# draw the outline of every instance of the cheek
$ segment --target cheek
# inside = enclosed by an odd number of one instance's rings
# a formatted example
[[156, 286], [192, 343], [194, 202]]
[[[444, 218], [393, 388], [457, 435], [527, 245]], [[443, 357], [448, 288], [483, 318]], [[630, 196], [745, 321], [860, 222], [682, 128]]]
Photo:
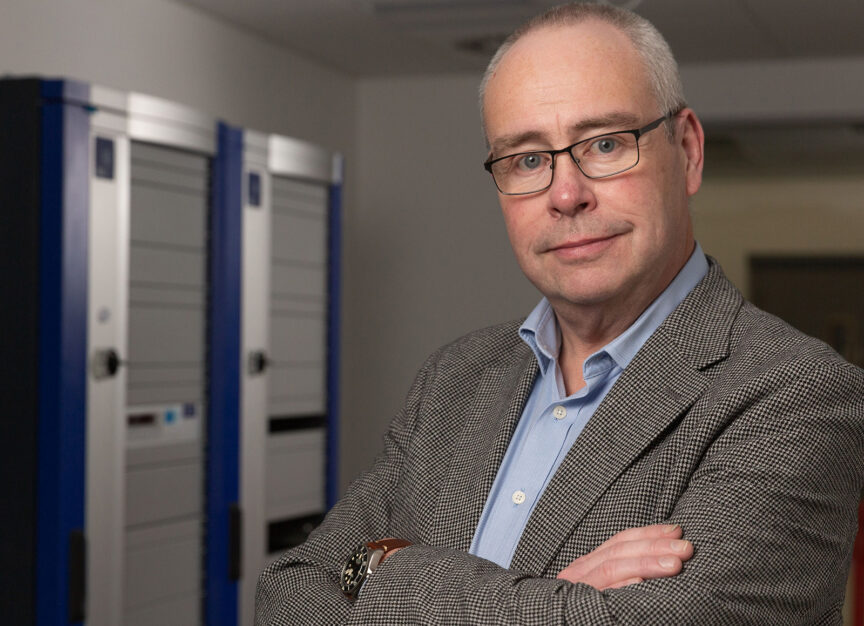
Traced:
[[657, 203], [656, 190], [643, 179], [634, 177], [634, 178], [622, 180], [622, 184], [617, 188], [614, 200], [614, 211], [610, 205], [610, 216], [633, 227], [633, 233], [640, 237], [655, 229], [657, 225], [656, 205]]
[[618, 194], [621, 216], [648, 230], [665, 230], [667, 224], [675, 218], [673, 206], [677, 206], [679, 199], [671, 196], [669, 192], [669, 188], [674, 188], [667, 184], [664, 177], [667, 173], [662, 171], [656, 172], [651, 175], [646, 171], [623, 181]]
[[504, 219], [505, 227], [513, 249], [518, 253], [523, 250], [530, 248], [531, 237], [534, 230], [530, 220], [528, 217], [529, 213], [518, 206], [513, 206], [514, 203], [502, 201], [502, 212]]

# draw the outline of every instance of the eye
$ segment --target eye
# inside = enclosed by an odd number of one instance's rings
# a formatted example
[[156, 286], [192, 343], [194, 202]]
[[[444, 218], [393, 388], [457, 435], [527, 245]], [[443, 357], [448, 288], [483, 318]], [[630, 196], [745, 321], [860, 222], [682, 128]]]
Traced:
[[535, 171], [544, 165], [544, 155], [541, 153], [529, 153], [517, 157], [516, 166], [521, 172], [530, 172]]
[[590, 150], [593, 152], [604, 155], [613, 153], [621, 145], [617, 138], [610, 136], [605, 136], [598, 139], [591, 143]]

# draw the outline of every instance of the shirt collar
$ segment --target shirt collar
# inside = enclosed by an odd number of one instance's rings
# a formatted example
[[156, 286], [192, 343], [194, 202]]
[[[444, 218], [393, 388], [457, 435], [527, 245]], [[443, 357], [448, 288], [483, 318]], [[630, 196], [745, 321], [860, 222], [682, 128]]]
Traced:
[[[668, 286], [624, 332], [588, 358], [586, 362], [596, 355], [605, 351], [623, 371], [650, 336], [705, 275], [708, 270], [707, 260], [698, 242], [688, 261]], [[545, 296], [535, 307], [519, 329], [520, 338], [531, 348], [535, 355], [542, 374], [545, 376], [555, 364], [560, 348], [560, 332], [554, 312]]]
[[553, 309], [547, 299], [543, 297], [526, 319], [519, 330], [520, 337], [534, 352], [540, 369], [544, 376], [548, 373], [550, 367], [554, 364], [560, 349], [560, 333]]

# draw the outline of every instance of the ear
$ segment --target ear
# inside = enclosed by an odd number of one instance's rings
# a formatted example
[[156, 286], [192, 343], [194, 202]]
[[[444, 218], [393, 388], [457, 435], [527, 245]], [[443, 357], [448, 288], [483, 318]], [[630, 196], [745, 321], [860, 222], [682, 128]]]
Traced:
[[678, 142], [682, 149], [685, 160], [686, 187], [688, 196], [694, 195], [701, 186], [704, 161], [704, 132], [701, 124], [693, 110], [686, 108], [679, 115], [683, 118], [681, 122], [681, 132]]

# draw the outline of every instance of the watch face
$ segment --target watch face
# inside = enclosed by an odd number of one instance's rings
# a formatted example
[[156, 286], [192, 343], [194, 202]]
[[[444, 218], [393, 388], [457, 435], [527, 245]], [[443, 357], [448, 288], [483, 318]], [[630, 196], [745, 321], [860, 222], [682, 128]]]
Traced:
[[345, 594], [354, 595], [365, 578], [368, 569], [369, 561], [369, 550], [365, 544], [358, 547], [344, 565], [340, 582], [340, 587]]

